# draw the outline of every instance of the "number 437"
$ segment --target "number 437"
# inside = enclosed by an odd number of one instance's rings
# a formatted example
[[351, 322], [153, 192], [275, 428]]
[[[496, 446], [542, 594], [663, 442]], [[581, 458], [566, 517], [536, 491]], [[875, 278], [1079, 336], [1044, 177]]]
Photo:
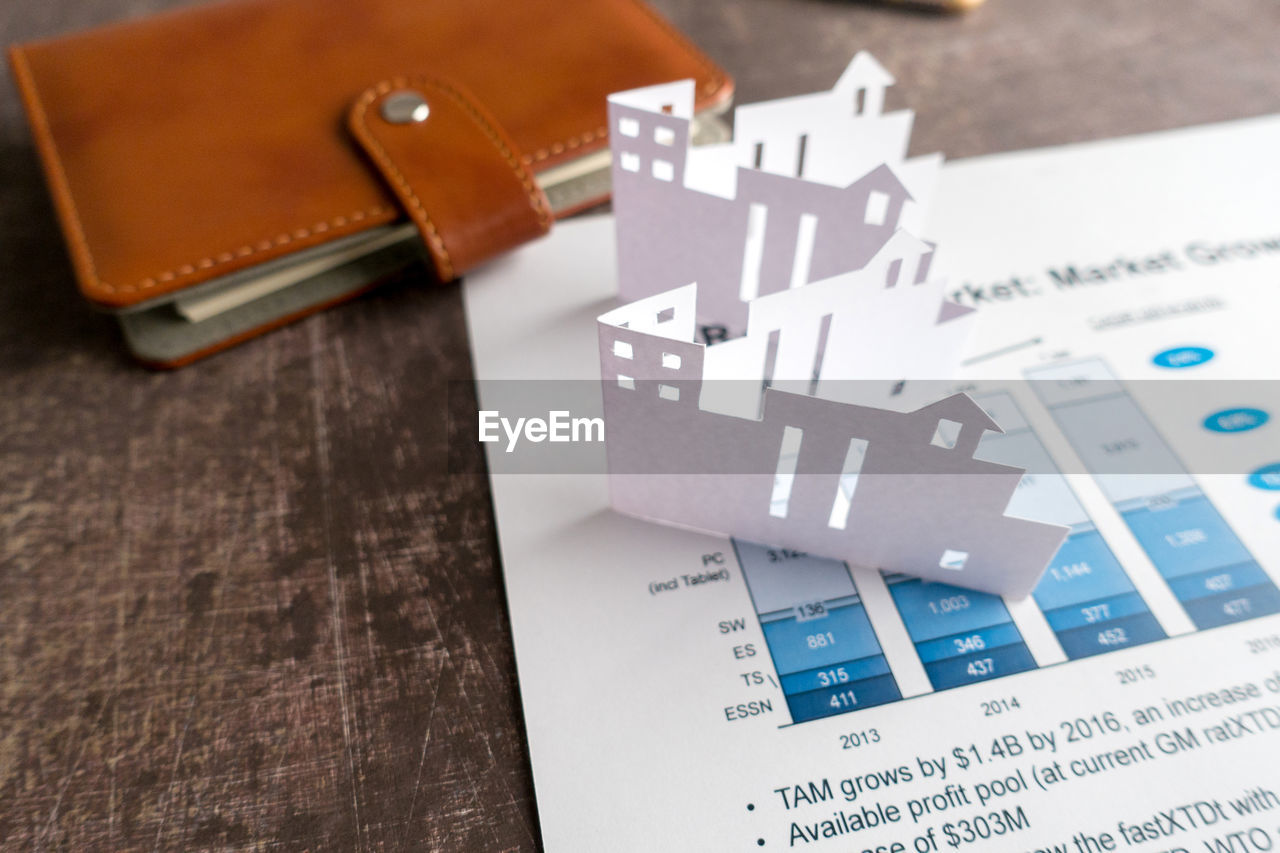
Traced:
[[970, 676], [979, 677], [992, 675], [995, 669], [993, 660], [990, 658], [982, 658], [971, 661], [967, 666], [967, 671]]

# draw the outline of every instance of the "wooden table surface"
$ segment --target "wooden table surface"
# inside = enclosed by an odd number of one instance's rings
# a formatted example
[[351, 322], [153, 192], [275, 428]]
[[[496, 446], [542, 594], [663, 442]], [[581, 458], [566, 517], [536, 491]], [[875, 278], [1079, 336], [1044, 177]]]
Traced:
[[[0, 89], [0, 849], [529, 849], [538, 847], [538, 826], [488, 491], [483, 476], [446, 473], [447, 411], [464, 409], [471, 370], [458, 289], [426, 288], [413, 274], [379, 292], [178, 372], [150, 373], [128, 362], [113, 321], [81, 306], [9, 76]], [[833, 0], [657, 0], [656, 4], [737, 78], [740, 103], [827, 88], [856, 48], [870, 49], [899, 79], [890, 104], [918, 109], [914, 149], [960, 156], [1105, 137], [1280, 111], [1280, 5], [1273, 0], [996, 0], [962, 18]], [[0, 5], [0, 40], [28, 40], [170, 5], [161, 0], [8, 0]]]

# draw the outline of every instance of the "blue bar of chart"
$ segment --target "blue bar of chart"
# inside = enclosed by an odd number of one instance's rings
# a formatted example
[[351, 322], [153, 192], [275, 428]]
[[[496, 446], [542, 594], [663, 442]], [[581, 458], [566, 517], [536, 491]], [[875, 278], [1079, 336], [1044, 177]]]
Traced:
[[734, 540], [734, 548], [756, 611], [793, 720], [797, 723], [869, 707], [900, 699], [901, 694], [845, 563]]
[[1039, 369], [1028, 373], [1040, 398], [1198, 629], [1204, 629], [1280, 612], [1280, 592], [1199, 487], [1141, 409], [1100, 359]]
[[[1033, 607], [1009, 604], [997, 596], [899, 574], [853, 573], [843, 562], [734, 540], [734, 549], [794, 723], [800, 723], [888, 703], [910, 696], [982, 682], [1066, 660], [1075, 660], [1157, 641], [1190, 628], [1205, 629], [1280, 612], [1280, 589], [1248, 550], [1135, 401], [1099, 359], [1029, 371], [1037, 395], [1150, 562], [1124, 567], [1009, 392], [979, 394], [975, 399], [1005, 431], [986, 433], [975, 457], [1027, 469], [1006, 512], [1068, 526], [1070, 532], [1032, 594]], [[892, 642], [887, 656], [882, 637]]]
[[1001, 392], [976, 398], [1006, 432], [989, 432], [979, 446], [978, 457], [1028, 470], [1007, 510], [1010, 514], [1067, 525], [1071, 532], [1053, 559], [1033, 595], [1069, 660], [1162, 639], [1167, 635], [1056, 467], [1010, 395]]
[[1033, 594], [1068, 657], [1074, 659], [1161, 639], [1167, 636], [1091, 522], [1074, 527]]
[[1036, 663], [1000, 597], [944, 584], [927, 582], [902, 575], [889, 575], [884, 578], [890, 594], [935, 691], [1011, 674], [1035, 668]]

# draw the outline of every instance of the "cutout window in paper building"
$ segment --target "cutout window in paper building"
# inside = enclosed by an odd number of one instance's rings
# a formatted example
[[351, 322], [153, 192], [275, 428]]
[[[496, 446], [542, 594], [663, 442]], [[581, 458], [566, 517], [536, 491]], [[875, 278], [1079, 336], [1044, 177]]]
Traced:
[[[883, 113], [884, 91], [894, 80], [873, 58], [860, 52], [829, 91], [743, 107], [736, 115], [737, 142], [690, 148], [693, 87], [690, 80], [621, 93], [609, 98], [610, 126], [637, 130], [615, 136], [614, 197], [621, 297], [630, 303], [599, 317], [600, 351], [612, 504], [624, 513], [1017, 597], [1028, 594], [1067, 533], [1062, 527], [1004, 514], [1024, 471], [973, 458], [982, 434], [999, 426], [963, 393], [920, 405], [911, 392], [913, 380], [946, 378], [957, 368], [973, 312], [946, 299], [944, 283], [930, 277], [935, 246], [919, 237], [941, 157], [906, 157], [912, 113]], [[725, 329], [713, 347], [696, 341], [698, 327]], [[634, 377], [657, 382], [657, 393], [636, 395]], [[618, 331], [625, 329], [630, 358], [619, 359]]]

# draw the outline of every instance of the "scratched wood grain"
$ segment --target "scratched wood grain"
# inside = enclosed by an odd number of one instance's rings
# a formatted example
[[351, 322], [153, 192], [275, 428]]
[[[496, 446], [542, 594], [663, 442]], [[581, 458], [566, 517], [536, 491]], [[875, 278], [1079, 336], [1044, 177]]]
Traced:
[[[0, 849], [501, 850], [537, 847], [537, 822], [487, 488], [482, 476], [447, 473], [448, 412], [465, 410], [470, 369], [457, 290], [427, 288], [415, 272], [380, 292], [176, 373], [150, 373], [129, 364], [111, 320], [80, 307], [8, 74], [0, 86]], [[1272, 0], [1070, 0], [994, 0], [966, 17], [937, 16], [831, 0], [658, 0], [657, 4], [736, 76], [742, 101], [827, 87], [855, 48], [871, 48], [900, 80], [892, 104], [918, 108], [915, 151], [944, 150], [953, 157], [1102, 137], [1280, 111], [1280, 6]], [[0, 38], [24, 41], [170, 5], [160, 0], [8, 0], [0, 6]]]

